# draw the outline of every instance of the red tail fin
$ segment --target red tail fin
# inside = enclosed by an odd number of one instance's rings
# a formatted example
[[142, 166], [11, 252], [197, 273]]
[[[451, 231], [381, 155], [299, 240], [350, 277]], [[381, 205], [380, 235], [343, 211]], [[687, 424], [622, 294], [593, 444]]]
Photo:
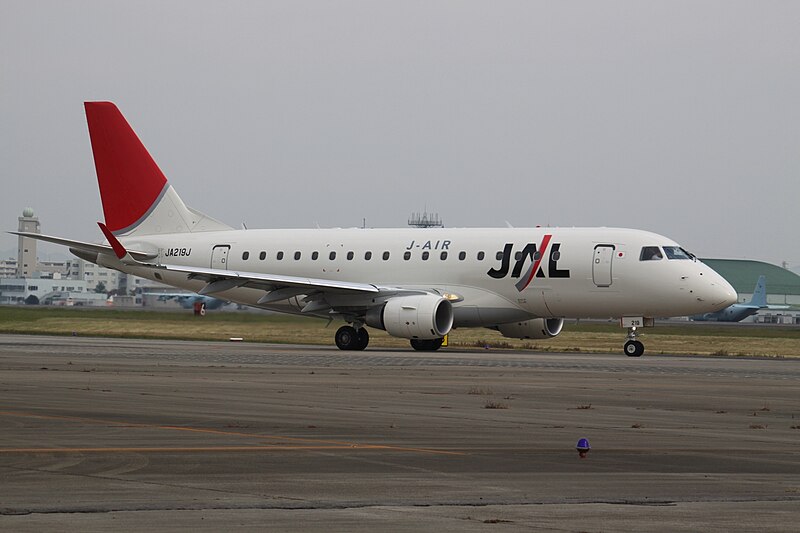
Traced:
[[122, 232], [134, 226], [144, 218], [167, 188], [167, 180], [133, 130], [115, 105], [110, 102], [85, 102], [85, 108], [106, 225], [113, 232]]

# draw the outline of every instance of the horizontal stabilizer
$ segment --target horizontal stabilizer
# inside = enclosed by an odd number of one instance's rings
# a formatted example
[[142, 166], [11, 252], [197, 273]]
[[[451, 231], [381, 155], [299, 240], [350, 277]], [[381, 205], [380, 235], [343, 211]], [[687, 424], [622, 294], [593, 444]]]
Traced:
[[[73, 240], [36, 233], [11, 231], [9, 233], [42, 241], [60, 245], [66, 246], [72, 249], [93, 254], [117, 255], [112, 246]], [[126, 250], [136, 261], [147, 261], [155, 258], [159, 254], [140, 251], [136, 251]]]

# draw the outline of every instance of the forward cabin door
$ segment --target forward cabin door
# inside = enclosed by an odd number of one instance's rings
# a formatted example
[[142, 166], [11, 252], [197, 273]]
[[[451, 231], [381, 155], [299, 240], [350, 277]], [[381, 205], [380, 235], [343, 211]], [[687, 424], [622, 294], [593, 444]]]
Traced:
[[612, 264], [615, 246], [602, 244], [595, 246], [592, 269], [593, 279], [596, 286], [601, 287], [607, 287], [612, 285]]
[[230, 249], [230, 245], [218, 245], [213, 247], [211, 259], [211, 263], [210, 267], [213, 269], [223, 269], [223, 270], [228, 268], [228, 257]]

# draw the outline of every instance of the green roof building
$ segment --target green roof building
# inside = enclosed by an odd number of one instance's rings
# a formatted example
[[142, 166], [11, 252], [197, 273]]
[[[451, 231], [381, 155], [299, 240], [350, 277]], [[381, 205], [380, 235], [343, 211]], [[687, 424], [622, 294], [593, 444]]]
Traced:
[[766, 279], [767, 300], [768, 304], [779, 305], [791, 305], [800, 307], [800, 276], [791, 271], [769, 263], [752, 260], [706, 259], [700, 259], [706, 264], [720, 274], [732, 285], [739, 295], [739, 302], [750, 300], [759, 275], [764, 275]]

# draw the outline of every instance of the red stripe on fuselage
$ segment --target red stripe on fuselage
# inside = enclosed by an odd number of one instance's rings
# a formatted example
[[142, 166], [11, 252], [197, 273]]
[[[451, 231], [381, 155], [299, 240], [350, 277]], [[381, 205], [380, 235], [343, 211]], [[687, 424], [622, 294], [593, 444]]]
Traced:
[[525, 290], [531, 282], [535, 276], [540, 266], [541, 262], [545, 255], [545, 252], [553, 235], [549, 234], [544, 235], [544, 236], [541, 244], [537, 251], [539, 252], [539, 258], [535, 260], [533, 267], [530, 272], [530, 274], [524, 285], [520, 291]]

